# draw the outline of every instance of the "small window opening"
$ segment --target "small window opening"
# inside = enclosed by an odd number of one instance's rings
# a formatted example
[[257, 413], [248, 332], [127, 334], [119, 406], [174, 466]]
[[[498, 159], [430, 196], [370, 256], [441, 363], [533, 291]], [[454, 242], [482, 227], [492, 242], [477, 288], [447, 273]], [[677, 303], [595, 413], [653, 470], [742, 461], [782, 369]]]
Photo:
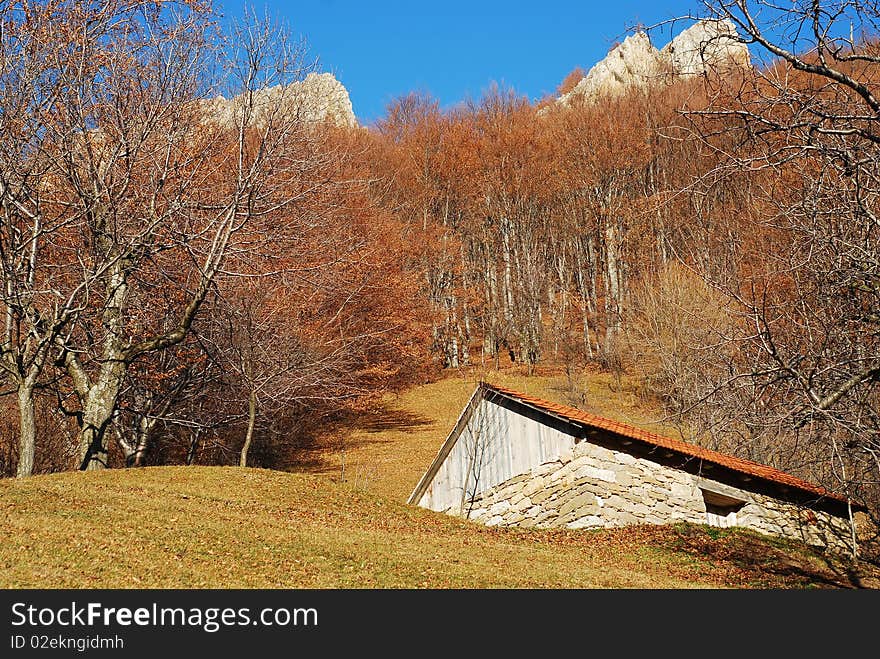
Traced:
[[745, 501], [726, 495], [703, 489], [702, 491], [706, 510], [706, 516], [707, 524], [711, 526], [724, 528], [737, 526], [737, 514], [741, 508], [745, 505]]

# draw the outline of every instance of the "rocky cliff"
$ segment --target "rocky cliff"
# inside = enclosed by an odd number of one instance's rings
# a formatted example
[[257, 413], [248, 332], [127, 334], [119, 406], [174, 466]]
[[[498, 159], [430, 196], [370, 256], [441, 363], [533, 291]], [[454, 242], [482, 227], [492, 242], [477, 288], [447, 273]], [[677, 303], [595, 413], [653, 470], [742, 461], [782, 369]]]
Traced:
[[669, 43], [660, 50], [654, 47], [645, 33], [639, 32], [629, 36], [621, 43], [613, 48], [604, 59], [597, 63], [573, 89], [559, 98], [557, 102], [566, 106], [579, 97], [592, 101], [602, 96], [618, 94], [631, 87], [640, 87], [672, 80], [678, 77], [701, 75], [711, 71], [720, 72], [736, 67], [748, 67], [750, 63], [749, 53], [746, 45], [738, 42], [735, 26], [729, 21], [703, 20], [696, 23], [679, 34]]
[[[281, 104], [288, 115], [294, 114], [307, 123], [317, 123], [327, 120], [338, 126], [352, 127], [357, 125], [349, 95], [343, 84], [330, 73], [309, 73], [303, 80], [284, 86], [274, 86], [258, 91], [256, 99], [257, 124], [261, 122], [267, 112]], [[222, 124], [233, 125], [237, 105], [241, 102], [241, 96], [231, 99], [220, 96], [206, 101], [206, 111], [215, 120]]]
[[685, 76], [701, 75], [709, 71], [722, 72], [736, 67], [745, 68], [750, 65], [750, 56], [746, 45], [737, 40], [738, 36], [734, 25], [728, 20], [714, 20], [712, 21], [700, 21], [683, 31], [661, 50], [659, 54], [662, 60], [667, 61], [674, 75]]

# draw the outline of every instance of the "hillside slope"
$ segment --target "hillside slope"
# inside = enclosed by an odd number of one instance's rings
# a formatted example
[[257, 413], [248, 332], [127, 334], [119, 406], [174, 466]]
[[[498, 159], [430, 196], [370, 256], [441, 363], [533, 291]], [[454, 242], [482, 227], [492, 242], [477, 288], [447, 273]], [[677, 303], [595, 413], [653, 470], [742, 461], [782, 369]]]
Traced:
[[587, 531], [494, 529], [404, 504], [407, 497], [448, 433], [480, 378], [671, 435], [675, 430], [650, 421], [659, 416], [639, 399], [632, 385], [603, 374], [582, 375], [575, 379], [549, 370], [530, 378], [510, 369], [499, 372], [466, 372], [389, 397], [338, 435], [335, 448], [318, 455], [311, 474], [230, 467], [168, 467], [50, 475], [0, 482], [0, 587], [5, 588], [362, 588], [785, 588], [878, 586], [877, 573], [853, 574], [847, 565], [799, 545], [738, 530], [683, 525]]
[[363, 414], [349, 427], [340, 432], [331, 444], [333, 448], [322, 455], [316, 471], [340, 477], [345, 466], [345, 479], [368, 491], [402, 502], [407, 500], [412, 490], [437, 453], [481, 378], [537, 397], [578, 408], [674, 437], [680, 436], [676, 428], [656, 422], [663, 414], [638, 398], [636, 384], [626, 379], [618, 380], [606, 373], [595, 372], [569, 377], [558, 369], [545, 368], [537, 375], [527, 376], [514, 368], [484, 371], [462, 369], [440, 381], [415, 387], [397, 396], [387, 396], [381, 405]]
[[685, 526], [623, 529], [587, 532], [492, 529], [369, 494], [327, 477], [251, 469], [196, 467], [159, 467], [134, 470], [60, 474], [0, 482], [0, 587], [7, 588], [475, 588], [771, 588], [848, 587], [859, 582], [844, 569], [801, 546], [764, 539], [748, 532]]

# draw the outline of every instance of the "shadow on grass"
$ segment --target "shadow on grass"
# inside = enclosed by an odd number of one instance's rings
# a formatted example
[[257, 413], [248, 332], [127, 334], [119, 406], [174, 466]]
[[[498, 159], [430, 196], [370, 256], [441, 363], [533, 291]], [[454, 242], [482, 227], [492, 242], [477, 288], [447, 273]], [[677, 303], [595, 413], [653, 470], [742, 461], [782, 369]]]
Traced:
[[349, 430], [360, 430], [370, 433], [384, 432], [389, 430], [404, 432], [414, 431], [433, 424], [432, 420], [424, 416], [384, 405], [377, 408], [361, 414], [350, 420]]
[[343, 449], [347, 452], [366, 445], [387, 443], [395, 440], [385, 437], [372, 437], [381, 433], [392, 432], [415, 432], [432, 425], [434, 421], [427, 417], [386, 405], [379, 405], [371, 410], [350, 414], [343, 418], [336, 419], [331, 426], [323, 428], [320, 436], [332, 438], [301, 446], [287, 468], [291, 470], [320, 474], [340, 472]]
[[730, 568], [744, 573], [745, 581], [752, 582], [757, 588], [871, 588], [876, 581], [876, 569], [871, 566], [851, 562], [848, 558], [782, 539], [762, 536], [743, 530], [724, 530], [694, 525], [675, 525], [675, 532], [668, 535], [662, 543], [666, 548], [685, 553], [698, 553], [711, 558], [714, 563], [723, 563]]

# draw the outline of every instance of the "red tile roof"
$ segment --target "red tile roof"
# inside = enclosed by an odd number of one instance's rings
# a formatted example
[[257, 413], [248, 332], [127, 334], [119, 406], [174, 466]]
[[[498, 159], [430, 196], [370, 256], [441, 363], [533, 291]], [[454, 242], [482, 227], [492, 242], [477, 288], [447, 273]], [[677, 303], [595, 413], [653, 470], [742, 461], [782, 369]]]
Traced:
[[605, 430], [621, 436], [699, 459], [744, 474], [800, 490], [820, 497], [837, 500], [845, 503], [847, 499], [829, 491], [822, 487], [808, 482], [769, 466], [721, 453], [682, 441], [663, 436], [613, 420], [590, 414], [581, 410], [536, 398], [526, 394], [493, 384], [484, 383], [486, 388], [494, 391], [543, 411], [570, 421]]

